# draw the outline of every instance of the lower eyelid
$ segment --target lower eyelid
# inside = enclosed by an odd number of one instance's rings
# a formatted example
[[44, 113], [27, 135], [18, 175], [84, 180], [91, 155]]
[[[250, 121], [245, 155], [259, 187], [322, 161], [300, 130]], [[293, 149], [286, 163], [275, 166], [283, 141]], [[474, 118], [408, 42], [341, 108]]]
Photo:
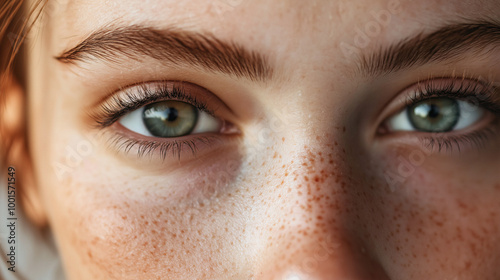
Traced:
[[[103, 135], [104, 139], [107, 143], [109, 148], [116, 151], [122, 156], [133, 163], [156, 163], [160, 164], [175, 161], [181, 161], [186, 162], [222, 149], [226, 150], [237, 144], [239, 138], [237, 134], [230, 134], [226, 135], [213, 133], [197, 134], [173, 138], [153, 138], [156, 140], [150, 140], [152, 138], [129, 131], [123, 131], [122, 129], [114, 128], [115, 131], [106, 131]], [[140, 168], [145, 167], [139, 165]], [[142, 160], [143, 157], [146, 161]]]
[[444, 133], [436, 133], [412, 131], [397, 131], [390, 133], [383, 133], [379, 134], [380, 144], [392, 146], [392, 147], [405, 146], [416, 148], [418, 150], [422, 149], [427, 153], [431, 154], [436, 153], [444, 153], [457, 152], [461, 153], [466, 152], [470, 152], [489, 151], [493, 148], [497, 148], [498, 138], [500, 135], [500, 118], [496, 117], [491, 113], [490, 116], [482, 119], [474, 128]]

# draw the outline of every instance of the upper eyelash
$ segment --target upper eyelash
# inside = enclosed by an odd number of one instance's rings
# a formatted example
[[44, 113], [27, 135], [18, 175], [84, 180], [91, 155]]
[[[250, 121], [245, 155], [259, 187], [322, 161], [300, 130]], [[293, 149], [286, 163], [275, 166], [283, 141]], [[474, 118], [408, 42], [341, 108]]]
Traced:
[[[468, 98], [473, 98], [476, 105], [488, 110], [496, 115], [500, 115], [500, 88], [494, 87], [492, 82], [486, 83], [480, 81], [476, 79], [471, 79], [466, 83], [462, 79], [443, 82], [438, 85], [432, 80], [423, 81], [419, 82], [417, 87], [412, 96], [407, 97], [406, 103], [406, 107], [410, 106], [416, 103], [432, 98], [441, 97], [445, 97], [467, 101]], [[455, 147], [460, 152], [463, 144], [470, 144], [478, 149], [486, 144], [487, 138], [497, 133], [497, 130], [491, 127], [491, 126], [480, 131], [476, 131], [465, 135], [451, 135], [440, 133], [434, 134], [429, 136], [425, 135], [419, 137], [424, 146], [430, 149], [437, 148], [438, 152], [445, 150], [451, 152]]]
[[496, 114], [500, 114], [500, 97], [495, 95], [495, 91], [500, 93], [500, 89], [492, 86], [493, 83], [486, 84], [472, 78], [468, 83], [464, 83], [463, 80], [453, 80], [445, 82], [445, 85], [437, 85], [432, 80], [428, 81], [419, 82], [417, 88], [412, 96], [409, 96], [406, 101], [406, 105], [407, 107], [419, 102], [436, 97], [446, 97], [463, 100], [470, 98], [472, 98], [477, 101], [477, 105], [482, 107]]
[[209, 109], [206, 103], [189, 94], [179, 86], [175, 85], [171, 88], [167, 88], [167, 83], [160, 82], [152, 88], [146, 84], [142, 84], [134, 87], [128, 88], [122, 93], [126, 96], [114, 96], [103, 104], [100, 108], [99, 112], [91, 114], [91, 116], [95, 121], [97, 128], [105, 128], [111, 125], [126, 114], [149, 104], [166, 100], [176, 100], [186, 102], [194, 106], [201, 111], [207, 112], [209, 115], [215, 116], [214, 111]]

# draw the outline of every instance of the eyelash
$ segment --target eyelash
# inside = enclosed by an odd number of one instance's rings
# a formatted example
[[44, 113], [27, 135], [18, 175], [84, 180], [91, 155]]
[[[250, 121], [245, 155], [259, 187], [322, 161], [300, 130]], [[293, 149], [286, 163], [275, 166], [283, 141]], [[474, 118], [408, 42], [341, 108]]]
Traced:
[[444, 150], [451, 152], [456, 148], [460, 153], [462, 145], [471, 144], [478, 149], [485, 146], [487, 140], [494, 136], [498, 133], [497, 127], [500, 114], [500, 100], [496, 100], [495, 93], [496, 89], [491, 85], [494, 83], [485, 83], [475, 79], [463, 80], [465, 79], [455, 79], [451, 78], [452, 80], [446, 82], [445, 85], [436, 85], [435, 80], [436, 79], [418, 82], [417, 88], [412, 96], [407, 97], [405, 108], [422, 101], [435, 97], [444, 97], [466, 101], [474, 100], [476, 105], [486, 110], [495, 115], [496, 119], [488, 126], [479, 131], [461, 135], [451, 135], [448, 133], [434, 133], [429, 136], [420, 136], [419, 139], [425, 147], [431, 150], [437, 148], [438, 153]]
[[[477, 80], [469, 80], [465, 84], [463, 80], [449, 80], [445, 86], [437, 86], [433, 80], [428, 80], [430, 81], [419, 82], [417, 89], [415, 91], [413, 96], [409, 96], [406, 101], [406, 107], [422, 101], [435, 97], [446, 97], [455, 99], [466, 100], [472, 97], [480, 102], [476, 105], [483, 107], [493, 113], [500, 113], [500, 107], [499, 100], [495, 100], [494, 96], [491, 89], [493, 83], [485, 84]], [[425, 83], [424, 86], [420, 84]], [[479, 98], [481, 96], [484, 98]]]
[[100, 111], [96, 114], [92, 114], [92, 118], [96, 121], [97, 128], [106, 128], [128, 113], [138, 109], [149, 104], [165, 100], [174, 100], [183, 101], [192, 105], [201, 111], [203, 111], [215, 117], [214, 111], [209, 109], [206, 103], [189, 94], [179, 86], [174, 85], [171, 89], [167, 86], [168, 82], [158, 82], [158, 86], [156, 86], [155, 90], [151, 90], [146, 84], [136, 86], [134, 90], [125, 91], [125, 97], [118, 97], [114, 96], [102, 106]]
[[[215, 117], [214, 111], [209, 109], [206, 103], [190, 94], [180, 86], [169, 87], [173, 82], [160, 82], [152, 89], [145, 84], [129, 87], [134, 89], [125, 90], [121, 96], [113, 96], [100, 107], [98, 112], [91, 115], [95, 122], [97, 128], [102, 129], [109, 127], [126, 114], [149, 104], [165, 100], [177, 100], [186, 102]], [[472, 79], [467, 81], [455, 79], [439, 85], [434, 84], [434, 80], [420, 81], [412, 96], [408, 96], [405, 102], [406, 107], [433, 97], [445, 97], [462, 100], [475, 99], [477, 105], [493, 113], [496, 117], [500, 117], [500, 102], [496, 100], [491, 85]], [[192, 136], [188, 139], [180, 140], [168, 140], [164, 139], [157, 141], [131, 139], [127, 136], [116, 134], [111, 140], [119, 149], [128, 152], [134, 147], [138, 146], [137, 155], [140, 157], [151, 154], [157, 150], [164, 161], [170, 151], [180, 159], [184, 147], [191, 151], [195, 157], [198, 143], [209, 144], [218, 138], [212, 135], [207, 136], [200, 135]], [[432, 149], [437, 148], [438, 152], [444, 149], [448, 151], [455, 149], [461, 150], [461, 146], [465, 144], [472, 144], [478, 149], [484, 145], [490, 137], [494, 136], [498, 132], [495, 128], [499, 121], [495, 121], [490, 125], [482, 130], [462, 135], [449, 135], [449, 133], [435, 133], [430, 136], [426, 135], [418, 137], [425, 147]]]
[[[169, 81], [161, 81], [127, 87], [121, 95], [112, 97], [101, 106], [98, 111], [90, 114], [95, 123], [95, 127], [101, 130], [110, 126], [117, 122], [120, 118], [131, 112], [149, 104], [166, 100], [176, 100], [185, 102], [191, 104], [199, 110], [207, 113], [216, 118], [214, 111], [210, 109], [206, 103], [192, 95], [182, 87], [182, 82], [178, 82], [181, 86], [175, 85], [168, 87], [177, 82]], [[210, 144], [220, 138], [214, 135], [193, 135], [181, 137], [184, 139], [163, 139], [155, 141], [140, 139], [134, 139], [127, 135], [122, 135], [119, 132], [114, 134], [109, 142], [126, 153], [130, 152], [134, 147], [137, 147], [137, 156], [142, 157], [158, 152], [161, 159], [165, 160], [170, 152], [180, 161], [182, 152], [186, 149], [196, 156], [197, 149], [200, 144]], [[153, 83], [157, 84], [154, 86], [147, 86]]]

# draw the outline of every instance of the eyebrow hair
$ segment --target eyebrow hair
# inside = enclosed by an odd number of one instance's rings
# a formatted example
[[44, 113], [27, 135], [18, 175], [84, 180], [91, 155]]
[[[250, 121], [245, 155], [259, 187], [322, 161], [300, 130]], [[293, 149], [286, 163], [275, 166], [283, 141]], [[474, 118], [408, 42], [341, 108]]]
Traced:
[[162, 61], [170, 62], [175, 65], [185, 65], [235, 76], [239, 78], [246, 78], [253, 81], [265, 81], [271, 79], [273, 71], [266, 57], [261, 54], [247, 50], [241, 46], [231, 42], [225, 42], [209, 34], [204, 34], [170, 28], [170, 29], [161, 30], [150, 27], [132, 25], [132, 26], [113, 28], [109, 27], [96, 31], [74, 47], [55, 57], [60, 62], [73, 64], [90, 62], [95, 59], [118, 63], [121, 55], [139, 61], [146, 56]]
[[460, 58], [466, 53], [471, 52], [478, 54], [485, 52], [497, 50], [500, 48], [500, 24], [486, 21], [471, 23], [463, 23], [448, 25], [428, 34], [421, 33], [385, 48], [381, 48], [377, 52], [362, 55], [359, 70], [362, 74], [373, 76], [391, 73], [403, 69], [435, 62]]

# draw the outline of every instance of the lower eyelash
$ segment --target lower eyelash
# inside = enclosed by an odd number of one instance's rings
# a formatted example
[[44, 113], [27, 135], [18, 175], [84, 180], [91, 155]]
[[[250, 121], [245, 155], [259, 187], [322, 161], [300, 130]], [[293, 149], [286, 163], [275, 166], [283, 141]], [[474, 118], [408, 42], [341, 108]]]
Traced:
[[419, 102], [435, 97], [446, 97], [466, 101], [469, 99], [475, 101], [475, 105], [481, 107], [495, 115], [495, 120], [486, 127], [480, 130], [461, 135], [452, 135], [445, 133], [434, 133], [430, 135], [420, 136], [419, 139], [425, 148], [431, 151], [437, 150], [439, 152], [452, 152], [454, 149], [460, 151], [466, 147], [479, 150], [487, 145], [489, 139], [496, 137], [499, 133], [500, 104], [496, 93], [500, 91], [498, 87], [492, 87], [492, 83], [481, 82], [476, 79], [470, 79], [466, 81], [462, 79], [458, 80], [454, 79], [441, 83], [434, 80], [428, 81], [422, 81], [418, 90], [416, 90], [413, 96], [409, 96], [406, 102], [407, 107]]
[[157, 141], [133, 139], [127, 136], [116, 134], [109, 139], [109, 144], [122, 151], [126, 154], [131, 152], [132, 150], [136, 149], [138, 157], [153, 156], [154, 154], [159, 155], [162, 161], [166, 160], [170, 153], [172, 157], [176, 157], [180, 161], [182, 155], [186, 150], [191, 152], [193, 156], [196, 156], [197, 151], [200, 144], [212, 145], [214, 141], [221, 141], [220, 137], [213, 135], [191, 136], [190, 139], [178, 140], [165, 140]]
[[442, 135], [426, 136], [421, 136], [419, 140], [423, 143], [424, 147], [432, 151], [436, 150], [439, 152], [447, 151], [445, 152], [452, 152], [456, 149], [460, 152], [464, 147], [466, 145], [470, 146], [470, 148], [477, 149], [478, 151], [487, 146], [489, 139], [493, 138], [498, 135], [498, 125], [494, 123], [488, 127], [479, 131], [473, 132], [463, 135], [458, 135], [446, 136]]

